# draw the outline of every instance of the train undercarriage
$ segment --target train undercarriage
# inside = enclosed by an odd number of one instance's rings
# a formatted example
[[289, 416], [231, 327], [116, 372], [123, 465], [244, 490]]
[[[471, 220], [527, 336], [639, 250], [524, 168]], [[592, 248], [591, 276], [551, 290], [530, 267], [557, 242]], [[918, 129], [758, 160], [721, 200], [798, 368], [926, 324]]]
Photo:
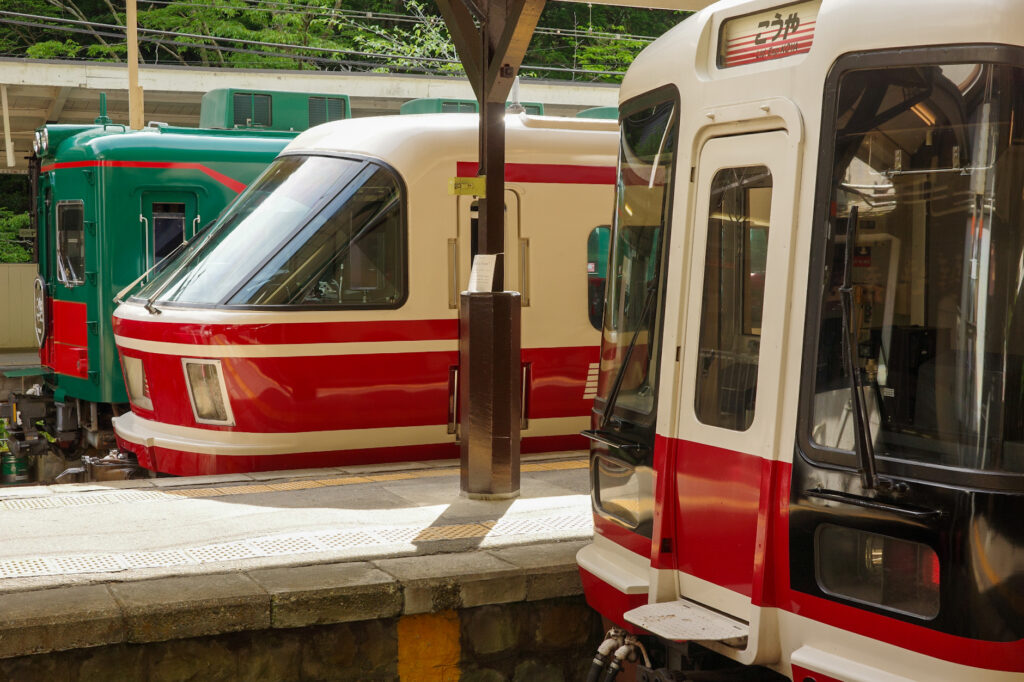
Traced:
[[50, 390], [38, 384], [27, 390], [7, 393], [6, 402], [0, 402], [0, 418], [4, 431], [0, 436], [0, 442], [7, 445], [1, 455], [0, 485], [16, 485], [125, 480], [149, 477], [151, 473], [139, 466], [134, 456], [118, 451], [111, 422], [112, 417], [128, 410], [128, 405], [106, 405], [69, 398], [59, 402]]

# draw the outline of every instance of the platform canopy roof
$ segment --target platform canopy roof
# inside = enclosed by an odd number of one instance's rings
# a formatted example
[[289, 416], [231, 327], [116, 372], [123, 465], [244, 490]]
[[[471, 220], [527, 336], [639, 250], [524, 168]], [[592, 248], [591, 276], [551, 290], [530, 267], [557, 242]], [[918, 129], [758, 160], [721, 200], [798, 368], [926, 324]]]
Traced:
[[666, 10], [680, 10], [697, 11], [710, 5], [719, 0], [557, 0], [563, 2], [573, 2], [591, 4], [611, 5]]

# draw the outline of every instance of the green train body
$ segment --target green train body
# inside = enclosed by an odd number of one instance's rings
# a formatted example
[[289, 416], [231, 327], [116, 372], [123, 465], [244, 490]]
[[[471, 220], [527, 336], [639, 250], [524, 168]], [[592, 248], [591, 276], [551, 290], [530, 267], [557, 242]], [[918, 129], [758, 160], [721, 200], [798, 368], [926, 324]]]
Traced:
[[[479, 109], [478, 101], [473, 100], [449, 98], [419, 98], [403, 103], [400, 108], [400, 114], [451, 113], [477, 113]], [[544, 115], [544, 107], [543, 103], [521, 103], [527, 114], [536, 115]]]
[[[229, 104], [240, 91], [224, 89], [203, 102], [202, 122], [219, 124], [222, 129], [180, 128], [156, 124], [135, 132], [119, 124], [48, 125], [36, 131], [36, 154], [32, 157], [33, 219], [37, 237], [36, 334], [40, 349], [42, 394], [14, 393], [0, 407], [0, 415], [9, 422], [7, 444], [13, 456], [29, 459], [33, 465], [32, 480], [50, 480], [70, 459], [115, 447], [109, 418], [127, 409], [127, 396], [110, 322], [117, 294], [216, 217], [265, 168], [308, 121], [309, 96], [298, 93], [265, 93], [275, 98], [273, 127], [285, 126], [285, 131], [253, 126], [232, 128], [216, 117], [234, 115]], [[346, 96], [343, 114], [350, 115]], [[4, 479], [0, 483], [22, 482]]]
[[299, 131], [327, 122], [351, 117], [350, 99], [347, 95], [274, 91], [258, 91], [230, 88], [220, 88], [204, 93], [201, 105], [200, 128], [220, 128], [229, 129], [248, 128]]
[[619, 116], [619, 111], [617, 106], [599, 106], [589, 108], [579, 112], [575, 115], [580, 118], [607, 119], [617, 120]]

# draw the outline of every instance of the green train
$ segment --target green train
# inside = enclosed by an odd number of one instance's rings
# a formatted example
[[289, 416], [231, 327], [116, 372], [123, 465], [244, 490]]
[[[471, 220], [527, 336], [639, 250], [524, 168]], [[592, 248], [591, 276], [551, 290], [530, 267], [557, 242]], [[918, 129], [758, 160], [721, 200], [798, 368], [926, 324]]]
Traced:
[[[479, 105], [476, 100], [448, 98], [419, 98], [403, 103], [400, 108], [400, 114], [452, 113], [478, 113]], [[544, 107], [543, 103], [525, 102], [520, 104], [528, 115], [544, 115]]]
[[[8, 451], [3, 454], [3, 484], [51, 480], [87, 455], [102, 455], [116, 446], [110, 420], [129, 406], [110, 322], [116, 294], [148, 271], [158, 271], [162, 260], [201, 231], [255, 178], [302, 128], [351, 115], [347, 96], [218, 89], [204, 95], [200, 121], [208, 128], [180, 128], [154, 123], [136, 132], [109, 120], [102, 102], [100, 117], [91, 125], [48, 125], [37, 130], [30, 173], [33, 196], [33, 226], [37, 234], [38, 274], [35, 285], [35, 327], [40, 349], [40, 367], [21, 372], [40, 388], [1, 397], [0, 418], [6, 418]], [[104, 478], [103, 471], [131, 464], [91, 457], [86, 460], [89, 478]]]

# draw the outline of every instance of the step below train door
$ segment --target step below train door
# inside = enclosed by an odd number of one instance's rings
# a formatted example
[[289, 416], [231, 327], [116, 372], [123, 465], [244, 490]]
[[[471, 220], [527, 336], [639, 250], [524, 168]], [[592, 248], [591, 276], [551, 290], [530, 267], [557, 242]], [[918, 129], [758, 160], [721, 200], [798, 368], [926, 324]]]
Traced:
[[[461, 293], [468, 291], [473, 258], [479, 251], [477, 240], [477, 228], [480, 216], [478, 198], [471, 196], [457, 196], [457, 236], [448, 238], [448, 304], [450, 309], [458, 311], [461, 305]], [[520, 212], [519, 197], [514, 190], [505, 189], [505, 228], [504, 239], [505, 249], [503, 285], [505, 291], [521, 291], [519, 250], [520, 238], [519, 220]], [[457, 436], [458, 420], [457, 407], [459, 403], [457, 392], [458, 382], [457, 365], [452, 365], [449, 370], [449, 398], [448, 425], [449, 433]]]
[[[770, 131], [711, 138], [701, 148], [695, 176], [695, 207], [681, 340], [675, 430], [668, 439], [669, 462], [674, 462], [674, 507], [675, 537], [674, 550], [679, 600], [649, 605], [647, 617], [682, 625], [676, 632], [656, 633], [674, 640], [695, 640], [744, 663], [770, 662], [778, 658], [777, 632], [772, 611], [764, 608], [773, 580], [767, 553], [777, 502], [778, 459], [777, 428], [782, 401], [780, 386], [788, 292], [789, 251], [792, 231], [796, 154], [785, 131]], [[704, 623], [696, 630], [687, 623]]]

